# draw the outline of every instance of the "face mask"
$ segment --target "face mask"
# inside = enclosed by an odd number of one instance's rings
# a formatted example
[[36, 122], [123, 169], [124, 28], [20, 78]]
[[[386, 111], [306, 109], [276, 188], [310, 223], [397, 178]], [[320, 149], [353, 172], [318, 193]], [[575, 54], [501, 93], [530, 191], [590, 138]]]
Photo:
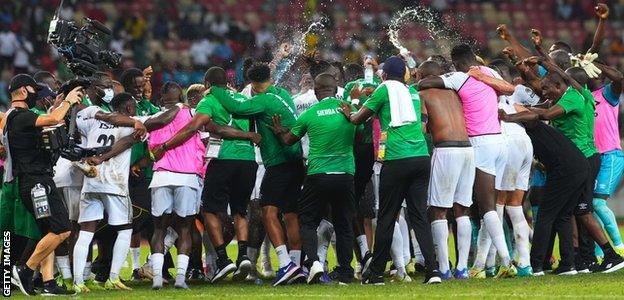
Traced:
[[37, 97], [37, 93], [32, 93], [28, 92], [27, 99], [26, 97], [25, 101], [30, 109], [36, 106]]
[[104, 103], [109, 103], [111, 102], [114, 95], [114, 92], [112, 88], [106, 88], [108, 89], [104, 89], [104, 91], [105, 95], [102, 97], [102, 101], [106, 102]]

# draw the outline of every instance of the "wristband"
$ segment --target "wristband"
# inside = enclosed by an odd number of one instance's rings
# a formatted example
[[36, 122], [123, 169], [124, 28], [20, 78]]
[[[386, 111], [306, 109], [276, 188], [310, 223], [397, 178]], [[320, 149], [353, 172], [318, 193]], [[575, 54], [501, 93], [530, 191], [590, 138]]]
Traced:
[[355, 105], [359, 105], [360, 101], [360, 99], [355, 98], [357, 99], [352, 99], [351, 102], [351, 104]]

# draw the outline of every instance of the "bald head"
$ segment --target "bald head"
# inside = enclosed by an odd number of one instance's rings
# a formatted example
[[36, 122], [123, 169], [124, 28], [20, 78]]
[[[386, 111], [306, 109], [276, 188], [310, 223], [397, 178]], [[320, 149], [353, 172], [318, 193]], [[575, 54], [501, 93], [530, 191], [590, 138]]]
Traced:
[[334, 76], [327, 73], [323, 73], [315, 77], [314, 83], [314, 88], [317, 99], [321, 100], [327, 97], [335, 97], [337, 90], [337, 81]]
[[420, 78], [425, 78], [431, 76], [437, 76], [442, 75], [443, 71], [441, 67], [437, 62], [432, 60], [429, 60], [424, 62], [418, 67], [418, 71], [420, 75]]

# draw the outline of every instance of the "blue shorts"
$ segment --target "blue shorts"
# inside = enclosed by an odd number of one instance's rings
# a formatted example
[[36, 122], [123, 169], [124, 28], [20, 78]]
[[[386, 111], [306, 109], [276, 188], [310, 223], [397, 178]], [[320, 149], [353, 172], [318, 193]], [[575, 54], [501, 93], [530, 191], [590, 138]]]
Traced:
[[621, 150], [614, 150], [601, 154], [601, 164], [599, 172], [596, 179], [596, 183], [594, 191], [594, 195], [610, 197], [614, 193], [624, 171], [624, 152]]
[[533, 169], [531, 176], [530, 185], [532, 187], [543, 187], [545, 186], [546, 178], [546, 173], [538, 169]]

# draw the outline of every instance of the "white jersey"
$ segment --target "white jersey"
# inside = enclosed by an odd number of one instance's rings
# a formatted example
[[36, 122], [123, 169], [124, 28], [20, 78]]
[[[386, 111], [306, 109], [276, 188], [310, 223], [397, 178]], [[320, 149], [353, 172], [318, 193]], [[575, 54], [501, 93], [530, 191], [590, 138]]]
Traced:
[[[504, 95], [499, 97], [499, 108], [504, 110], [508, 114], [512, 114], [517, 113], [516, 109], [514, 108], [514, 104], [525, 105], [534, 105], [538, 103], [540, 99], [532, 90], [532, 89], [523, 85], [517, 85], [515, 89], [513, 94], [509, 96]], [[501, 122], [502, 126], [502, 131], [506, 136], [519, 134], [522, 135], [526, 135], [525, 129], [517, 123], [511, 122]]]
[[[98, 166], [98, 176], [91, 178], [85, 177], [83, 186], [82, 193], [94, 193], [111, 194], [124, 196], [128, 196], [128, 182], [130, 167], [131, 153], [131, 149], [128, 149], [123, 152]], [[85, 148], [90, 148], [107, 146], [111, 146], [117, 141], [126, 136], [131, 135], [135, 130], [131, 127], [118, 127], [102, 121], [95, 119], [95, 114], [101, 109], [96, 106], [91, 106], [79, 112], [76, 119], [77, 128], [81, 135], [86, 138]]]
[[79, 169], [73, 166], [72, 162], [60, 156], [54, 167], [54, 181], [57, 188], [68, 187], [81, 187], [83, 183], [83, 179], [84, 175]]

